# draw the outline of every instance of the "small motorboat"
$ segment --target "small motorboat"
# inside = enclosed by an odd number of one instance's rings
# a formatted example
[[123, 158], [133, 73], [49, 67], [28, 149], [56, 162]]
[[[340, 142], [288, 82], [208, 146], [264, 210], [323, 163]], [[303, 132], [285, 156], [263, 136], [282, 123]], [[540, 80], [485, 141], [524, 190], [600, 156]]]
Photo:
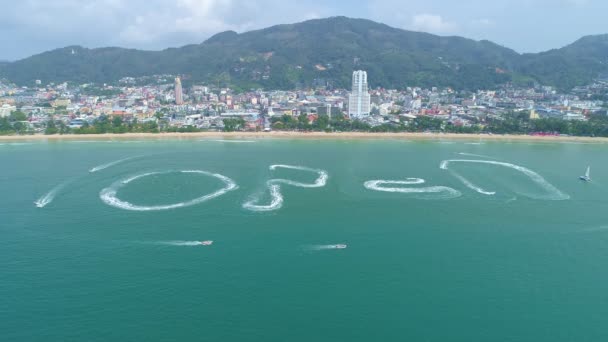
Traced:
[[586, 182], [590, 182], [591, 181], [590, 172], [590, 167], [588, 167], [586, 171], [585, 175], [579, 177], [579, 179]]
[[346, 249], [347, 247], [347, 245], [345, 244], [338, 244], [334, 246], [334, 248], [339, 249]]
[[209, 240], [205, 240], [207, 241], [202, 241], [200, 242], [202, 246], [209, 246], [213, 244], [213, 241]]

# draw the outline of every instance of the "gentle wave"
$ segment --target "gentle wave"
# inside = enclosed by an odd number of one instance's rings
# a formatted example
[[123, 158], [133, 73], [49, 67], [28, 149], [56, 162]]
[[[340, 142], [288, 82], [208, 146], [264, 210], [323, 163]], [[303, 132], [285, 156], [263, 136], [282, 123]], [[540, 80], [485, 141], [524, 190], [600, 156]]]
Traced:
[[112, 140], [111, 143], [115, 143], [130, 144], [137, 144], [146, 143], [157, 142], [157, 140]]
[[32, 145], [35, 143], [0, 143], [0, 146], [25, 146]]
[[[231, 179], [220, 174], [216, 174], [205, 171], [197, 170], [186, 170], [184, 171], [177, 171], [155, 172], [146, 173], [134, 176], [127, 179], [115, 183], [109, 187], [104, 189], [100, 193], [100, 199], [108, 205], [121, 209], [133, 211], [155, 211], [168, 210], [187, 207], [199, 204], [205, 202], [223, 195], [238, 188], [237, 184]], [[217, 191], [191, 200], [168, 205], [146, 206], [136, 205], [118, 198], [117, 193], [120, 188], [137, 179], [152, 175], [175, 173], [175, 172], [186, 173], [193, 173], [200, 174], [216, 178], [222, 181], [226, 186]]]
[[603, 225], [605, 226], [593, 227], [585, 229], [584, 229], [578, 232], [584, 233], [588, 233], [599, 232], [608, 230], [608, 225]]
[[64, 142], [69, 143], [77, 143], [81, 144], [86, 143], [110, 143], [113, 141], [103, 140], [69, 140]]
[[214, 142], [231, 143], [255, 143], [258, 141], [250, 140], [227, 140], [218, 139], [214, 140], [202, 140], [200, 141], [207, 142]]
[[139, 158], [142, 156], [133, 156], [135, 157], [130, 157], [121, 159], [104, 164], [94, 167], [88, 171], [91, 173], [94, 173], [111, 167], [119, 164], [133, 159]]
[[327, 172], [320, 169], [315, 169], [301, 166], [297, 166], [278, 164], [270, 165], [269, 169], [273, 171], [280, 168], [304, 171], [317, 173], [318, 176], [314, 183], [305, 183], [284, 179], [271, 179], [266, 183], [271, 195], [271, 203], [267, 205], [262, 205], [256, 204], [259, 200], [259, 194], [258, 196], [243, 204], [243, 208], [251, 211], [262, 212], [273, 211], [282, 208], [284, 201], [281, 191], [280, 184], [290, 185], [292, 186], [304, 188], [317, 188], [324, 187], [327, 183], [329, 176]]
[[444, 199], [460, 197], [461, 193], [453, 188], [442, 186], [436, 186], [415, 188], [395, 187], [385, 187], [382, 185], [417, 185], [426, 183], [424, 179], [416, 178], [408, 178], [405, 180], [372, 180], [364, 183], [364, 187], [370, 190], [384, 192], [415, 194], [420, 194], [429, 193], [434, 194], [445, 193]]
[[[540, 199], [557, 200], [566, 200], [570, 198], [568, 195], [562, 192], [543, 178], [543, 177], [531, 170], [521, 166], [504, 162], [481, 160], [475, 160], [456, 159], [452, 160], [445, 160], [440, 163], [440, 168], [444, 170], [449, 170], [449, 163], [472, 163], [494, 165], [506, 167], [520, 172], [526, 175], [534, 182], [540, 186], [549, 193], [552, 194], [549, 196], [539, 196], [527, 195], [528, 197]], [[467, 179], [454, 171], [450, 170], [454, 176], [455, 176], [471, 189], [479, 193], [486, 195], [493, 195], [496, 193], [494, 192], [487, 191], [475, 185]]]
[[480, 158], [493, 159], [497, 159], [495, 158], [490, 156], [479, 154], [468, 153], [464, 152], [460, 152], [459, 155], [466, 156], [476, 157]]

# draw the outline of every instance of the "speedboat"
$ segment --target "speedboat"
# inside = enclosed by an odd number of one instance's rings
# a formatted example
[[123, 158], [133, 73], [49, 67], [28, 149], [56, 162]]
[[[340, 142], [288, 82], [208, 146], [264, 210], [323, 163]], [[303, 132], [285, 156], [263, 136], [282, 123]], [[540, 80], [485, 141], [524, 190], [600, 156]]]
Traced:
[[202, 244], [200, 245], [207, 246], [212, 245], [213, 243], [213, 241], [209, 240], [205, 240], [207, 241], [203, 241], [199, 242]]
[[586, 171], [585, 175], [581, 176], [579, 176], [579, 179], [586, 182], [590, 182], [591, 181], [590, 174], [590, 167], [588, 167]]
[[334, 246], [337, 249], [346, 249], [347, 247], [347, 245], [345, 244], [338, 244]]

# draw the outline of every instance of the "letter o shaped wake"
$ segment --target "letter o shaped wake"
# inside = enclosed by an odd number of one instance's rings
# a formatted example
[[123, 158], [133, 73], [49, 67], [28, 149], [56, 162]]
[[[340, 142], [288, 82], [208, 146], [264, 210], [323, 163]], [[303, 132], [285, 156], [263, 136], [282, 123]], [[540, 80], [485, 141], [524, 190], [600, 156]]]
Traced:
[[[205, 171], [197, 170], [184, 170], [180, 171], [151, 172], [135, 176], [119, 181], [104, 189], [100, 193], [100, 199], [108, 205], [121, 209], [135, 211], [155, 211], [168, 210], [187, 207], [199, 204], [213, 199], [238, 188], [237, 184], [231, 179], [220, 174], [216, 174]], [[200, 174], [219, 179], [224, 183], [224, 187], [212, 193], [204, 195], [188, 201], [172, 204], [152, 206], [141, 206], [122, 200], [117, 197], [117, 193], [119, 189], [138, 179], [154, 175], [165, 174], [171, 173]]]

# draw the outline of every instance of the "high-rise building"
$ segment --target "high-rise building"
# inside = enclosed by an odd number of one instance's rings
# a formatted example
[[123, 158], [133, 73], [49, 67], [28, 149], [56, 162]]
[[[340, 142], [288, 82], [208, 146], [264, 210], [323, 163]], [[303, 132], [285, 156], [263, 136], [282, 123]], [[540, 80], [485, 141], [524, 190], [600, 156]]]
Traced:
[[175, 103], [178, 105], [182, 105], [183, 103], [183, 92], [182, 87], [181, 80], [178, 76], [175, 80]]
[[367, 72], [359, 70], [353, 72], [352, 85], [352, 91], [349, 97], [349, 106], [348, 110], [349, 116], [356, 118], [360, 118], [365, 117], [370, 115], [371, 107], [371, 98], [368, 91]]

